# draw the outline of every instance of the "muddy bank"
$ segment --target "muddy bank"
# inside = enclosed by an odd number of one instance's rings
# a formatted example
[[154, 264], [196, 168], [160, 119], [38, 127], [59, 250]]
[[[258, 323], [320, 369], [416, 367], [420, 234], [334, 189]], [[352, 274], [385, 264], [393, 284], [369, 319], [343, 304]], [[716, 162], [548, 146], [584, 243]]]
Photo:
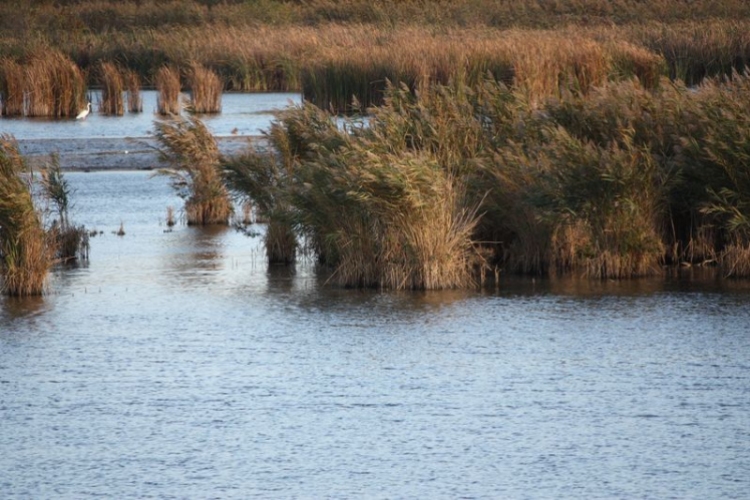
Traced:
[[[56, 152], [59, 156], [61, 167], [67, 170], [106, 170], [110, 169], [125, 170], [146, 170], [167, 166], [160, 161], [157, 141], [152, 137], [126, 137], [124, 138], [106, 138], [32, 139], [18, 140], [20, 150], [32, 166], [37, 167], [49, 161], [51, 154]], [[265, 140], [260, 136], [216, 137], [221, 153], [229, 155], [239, 153], [250, 144], [260, 144]]]

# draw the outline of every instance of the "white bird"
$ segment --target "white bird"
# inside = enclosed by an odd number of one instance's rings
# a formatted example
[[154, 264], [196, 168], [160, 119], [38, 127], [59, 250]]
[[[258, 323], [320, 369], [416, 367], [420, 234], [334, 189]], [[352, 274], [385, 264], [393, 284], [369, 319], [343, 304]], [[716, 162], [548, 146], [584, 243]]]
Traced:
[[87, 107], [87, 108], [82, 111], [76, 116], [76, 120], [83, 120], [87, 117], [91, 110], [91, 102], [88, 102]]

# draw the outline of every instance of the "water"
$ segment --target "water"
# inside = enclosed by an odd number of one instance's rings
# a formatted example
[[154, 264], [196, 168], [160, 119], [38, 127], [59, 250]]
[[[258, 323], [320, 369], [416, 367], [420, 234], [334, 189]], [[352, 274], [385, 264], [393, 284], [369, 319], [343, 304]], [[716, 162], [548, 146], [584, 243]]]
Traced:
[[[90, 264], [55, 271], [48, 296], [25, 300], [0, 298], [0, 490], [3, 498], [292, 498], [746, 498], [750, 487], [750, 284], [710, 278], [599, 282], [506, 280], [498, 292], [376, 293], [329, 288], [308, 260], [291, 269], [264, 265], [261, 240], [229, 229], [198, 229], [178, 225], [169, 233], [164, 223], [167, 205], [181, 206], [163, 177], [150, 179], [145, 172], [68, 173], [76, 192], [74, 219], [104, 233], [93, 238]], [[126, 236], [113, 235], [122, 223]]]
[[[49, 153], [58, 153], [62, 168], [92, 169], [121, 168], [152, 168], [160, 166], [155, 148], [157, 144], [153, 137], [154, 123], [159, 117], [155, 115], [157, 92], [145, 90], [142, 94], [144, 105], [144, 113], [127, 113], [121, 117], [103, 116], [97, 112], [99, 97], [98, 92], [92, 93], [93, 110], [86, 120], [35, 118], [0, 118], [0, 133], [12, 134], [18, 141], [21, 152], [35, 165], [49, 160]], [[274, 117], [273, 113], [290, 105], [301, 103], [301, 95], [294, 93], [264, 93], [258, 94], [231, 93], [222, 95], [222, 113], [198, 116], [216, 137], [223, 152], [228, 153], [236, 152], [246, 146], [248, 138], [257, 138], [269, 125]]]

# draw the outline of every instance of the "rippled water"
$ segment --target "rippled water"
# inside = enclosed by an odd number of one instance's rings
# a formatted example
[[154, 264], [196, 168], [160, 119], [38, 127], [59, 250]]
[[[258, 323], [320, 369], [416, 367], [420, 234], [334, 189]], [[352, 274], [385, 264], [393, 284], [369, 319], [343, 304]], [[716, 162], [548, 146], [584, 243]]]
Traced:
[[[365, 293], [327, 287], [308, 261], [290, 269], [265, 266], [260, 239], [226, 229], [203, 230], [179, 225], [169, 233], [164, 223], [167, 205], [180, 206], [163, 177], [151, 179], [143, 172], [69, 173], [68, 178], [77, 190], [74, 220], [104, 232], [93, 239], [90, 264], [55, 271], [48, 296], [28, 300], [0, 299], [0, 489], [2, 498], [248, 498], [351, 498], [746, 498], [750, 487], [750, 285], [709, 278], [602, 282], [505, 280], [497, 292]], [[126, 236], [113, 235], [122, 223]]]

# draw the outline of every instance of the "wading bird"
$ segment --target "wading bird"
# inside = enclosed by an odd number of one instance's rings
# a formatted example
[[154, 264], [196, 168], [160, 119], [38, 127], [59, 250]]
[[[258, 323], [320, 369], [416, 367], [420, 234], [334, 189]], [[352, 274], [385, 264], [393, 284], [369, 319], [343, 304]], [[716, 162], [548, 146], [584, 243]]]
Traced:
[[91, 102], [88, 102], [87, 107], [87, 108], [82, 111], [76, 116], [76, 120], [83, 120], [87, 117], [91, 110]]

